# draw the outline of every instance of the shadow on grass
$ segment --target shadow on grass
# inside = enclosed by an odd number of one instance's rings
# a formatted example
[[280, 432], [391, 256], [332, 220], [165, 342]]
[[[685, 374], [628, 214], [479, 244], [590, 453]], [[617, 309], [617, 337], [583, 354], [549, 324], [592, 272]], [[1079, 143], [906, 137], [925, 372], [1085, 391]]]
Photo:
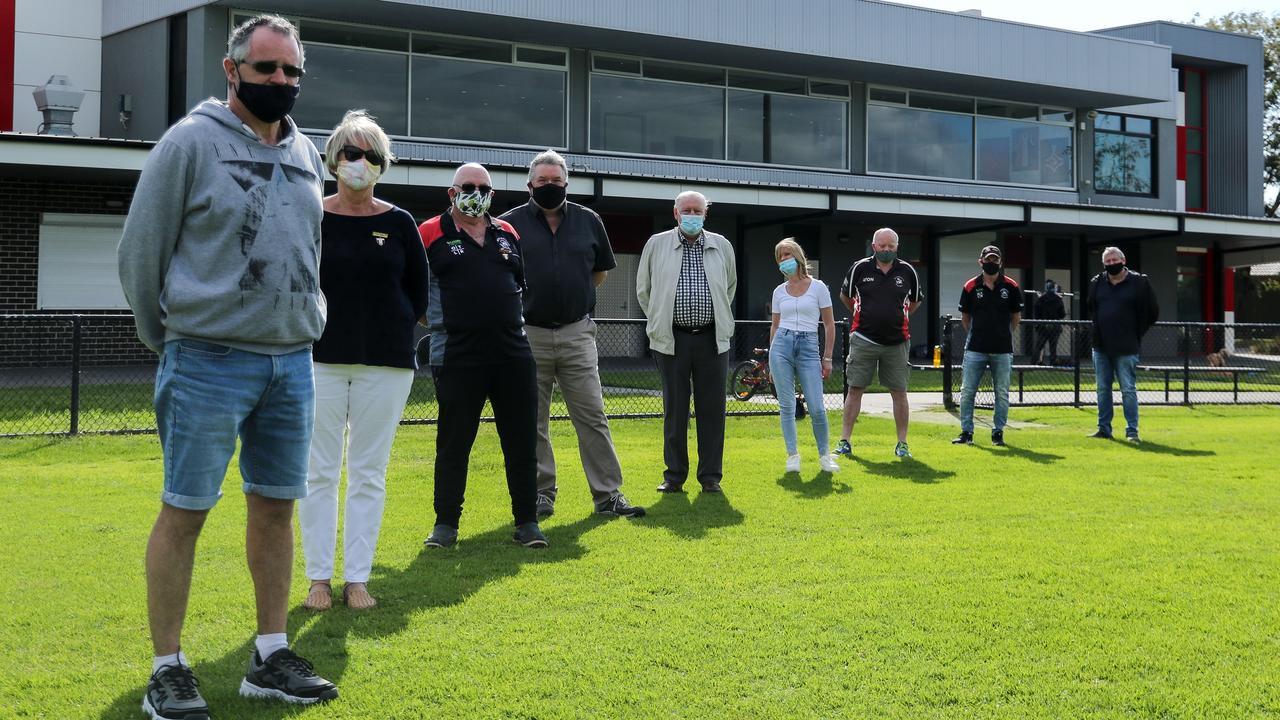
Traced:
[[1065, 456], [1049, 453], [1039, 452], [1019, 447], [1009, 444], [1002, 448], [977, 444], [972, 446], [995, 455], [1009, 455], [1021, 458], [1038, 464], [1051, 464], [1059, 460], [1064, 460]]
[[1141, 443], [1133, 443], [1117, 439], [1118, 444], [1136, 451], [1178, 456], [1200, 457], [1217, 455], [1215, 451], [1183, 448], [1155, 443], [1144, 439]]
[[[407, 567], [399, 570], [378, 565], [369, 581], [370, 591], [378, 598], [378, 608], [368, 611], [350, 611], [336, 599], [332, 610], [316, 613], [297, 606], [289, 611], [288, 628], [292, 648], [314, 663], [317, 673], [340, 686], [348, 666], [347, 639], [352, 636], [386, 638], [405, 631], [414, 615], [426, 610], [459, 604], [491, 582], [516, 575], [522, 567], [580, 559], [585, 552], [579, 540], [584, 533], [610, 520], [593, 514], [571, 524], [543, 529], [550, 546], [544, 550], [532, 550], [517, 546], [511, 541], [512, 527], [506, 524], [477, 536], [462, 535], [455, 549], [422, 550]], [[201, 683], [201, 691], [215, 718], [283, 718], [305, 713], [305, 707], [276, 702], [241, 698], [238, 693], [252, 647], [252, 617], [244, 619], [248, 640], [235, 649], [214, 660], [195, 660], [194, 669]], [[140, 683], [119, 695], [99, 718], [132, 719], [141, 716], [140, 705], [146, 682], [146, 667], [138, 667]], [[376, 672], [376, 668], [361, 668], [366, 672]], [[252, 585], [246, 585], [245, 592], [252, 593]]]
[[648, 507], [649, 514], [641, 521], [648, 525], [663, 527], [678, 537], [691, 540], [702, 539], [713, 529], [733, 526], [743, 523], [744, 515], [732, 506], [725, 492], [711, 493], [697, 491], [691, 502], [688, 493], [664, 493], [658, 502]]
[[905, 458], [887, 462], [876, 462], [854, 455], [852, 459], [861, 465], [870, 474], [906, 479], [916, 483], [925, 484], [933, 484], [956, 474], [952, 471], [939, 471], [913, 458]]
[[845, 482], [834, 482], [834, 475], [827, 471], [820, 471], [809, 481], [804, 481], [799, 472], [788, 472], [778, 479], [777, 485], [803, 499], [820, 499], [835, 494], [846, 494], [852, 491], [852, 487]]
[[40, 441], [31, 443], [30, 445], [18, 445], [5, 447], [3, 451], [0, 451], [0, 458], [8, 459], [31, 455], [66, 441], [64, 437], [51, 437]]

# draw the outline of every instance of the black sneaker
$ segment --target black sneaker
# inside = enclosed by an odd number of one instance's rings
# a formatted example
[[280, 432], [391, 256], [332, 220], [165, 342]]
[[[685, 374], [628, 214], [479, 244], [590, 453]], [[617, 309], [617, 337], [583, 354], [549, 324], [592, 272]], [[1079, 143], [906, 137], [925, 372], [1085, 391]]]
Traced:
[[972, 432], [965, 431], [961, 431], [957, 437], [951, 441], [954, 444], [964, 444], [969, 445], [973, 444], [973, 436]]
[[146, 689], [141, 706], [144, 713], [154, 720], [210, 720], [209, 710], [198, 689], [199, 683], [190, 668], [180, 664], [164, 665], [152, 675]]
[[551, 495], [539, 492], [537, 496], [536, 507], [536, 517], [540, 520], [546, 519], [554, 514], [554, 507], [555, 499]]
[[1006, 444], [1004, 440], [1003, 430], [993, 430], [991, 434], [991, 443], [995, 446], [1005, 446]]
[[1138, 433], [1126, 433], [1126, 440], [1131, 443], [1136, 444], [1140, 444], [1141, 442]]
[[437, 524], [433, 529], [430, 535], [424, 543], [425, 547], [430, 548], [449, 548], [456, 544], [458, 535], [458, 530], [450, 526], [442, 524]]
[[1088, 436], [1089, 438], [1102, 439], [1112, 439], [1112, 432], [1100, 428]]
[[544, 548], [548, 547], [548, 541], [540, 529], [536, 522], [528, 522], [517, 526], [516, 530], [513, 535], [513, 541], [527, 548]]
[[595, 510], [597, 514], [637, 518], [645, 516], [646, 512], [644, 508], [635, 506], [630, 503], [625, 496], [620, 493], [604, 501], [596, 504]]
[[240, 686], [241, 696], [277, 699], [296, 704], [312, 704], [338, 698], [338, 690], [334, 684], [320, 677], [314, 672], [312, 664], [287, 648], [278, 649], [263, 663], [255, 647], [251, 654], [248, 671]]

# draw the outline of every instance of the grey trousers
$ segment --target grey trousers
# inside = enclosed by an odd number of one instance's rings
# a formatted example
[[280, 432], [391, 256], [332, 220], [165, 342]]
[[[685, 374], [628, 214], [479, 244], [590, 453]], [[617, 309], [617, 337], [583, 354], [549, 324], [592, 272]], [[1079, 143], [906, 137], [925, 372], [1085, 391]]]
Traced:
[[580, 458], [594, 501], [599, 503], [617, 494], [622, 483], [622, 471], [612, 440], [607, 418], [604, 411], [601, 382], [599, 376], [595, 321], [585, 318], [555, 330], [526, 325], [526, 332], [537, 367], [538, 416], [537, 421], [537, 482], [539, 492], [555, 498], [558, 491], [556, 465], [549, 430], [553, 384], [559, 387], [578, 438]]
[[654, 356], [660, 371], [663, 389], [664, 423], [664, 480], [675, 483], [685, 483], [689, 469], [688, 446], [689, 402], [692, 395], [696, 421], [698, 462], [696, 476], [700, 483], [719, 482], [722, 478], [728, 363], [728, 352], [718, 353], [714, 330], [696, 334], [674, 332], [675, 355], [668, 355], [655, 351]]

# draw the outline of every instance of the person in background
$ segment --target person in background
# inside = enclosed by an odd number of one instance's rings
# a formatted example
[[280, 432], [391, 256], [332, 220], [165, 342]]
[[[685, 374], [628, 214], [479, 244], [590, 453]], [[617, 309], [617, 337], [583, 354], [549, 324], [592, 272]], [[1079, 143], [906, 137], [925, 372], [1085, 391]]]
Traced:
[[[829, 436], [827, 414], [824, 407], [823, 381], [831, 375], [835, 334], [832, 297], [828, 285], [810, 275], [805, 252], [793, 237], [778, 242], [774, 250], [775, 261], [786, 280], [775, 289], [772, 296], [769, 366], [779, 404], [781, 429], [787, 455], [785, 472], [800, 472], [801, 458], [798, 449], [796, 414], [797, 403], [791, 402], [797, 381], [811, 406], [810, 417], [820, 468], [828, 472], [837, 472], [841, 469], [835, 457], [829, 454]], [[820, 325], [825, 331], [825, 341], [820, 352], [817, 331]]]
[[[1062, 331], [1062, 326], [1057, 324], [1042, 324], [1037, 326], [1036, 339], [1031, 358], [1033, 362], [1053, 366], [1057, 365], [1057, 343]], [[1058, 284], [1051, 279], [1046, 281], [1044, 291], [1033, 304], [1036, 320], [1063, 320], [1066, 316], [1065, 304]]]
[[317, 611], [330, 609], [339, 504], [338, 491], [345, 445], [347, 476], [343, 553], [343, 599], [351, 609], [370, 609], [377, 603], [367, 590], [386, 498], [386, 472], [392, 445], [413, 382], [416, 359], [413, 337], [415, 323], [425, 313], [427, 297], [426, 259], [413, 217], [407, 212], [374, 196], [375, 186], [392, 161], [391, 142], [383, 130], [364, 110], [351, 110], [333, 130], [325, 147], [326, 167], [337, 180], [337, 193], [324, 199], [320, 284], [329, 305], [325, 331], [312, 350], [316, 398], [315, 427], [311, 445], [307, 496], [298, 507], [307, 578], [312, 582], [304, 606]]

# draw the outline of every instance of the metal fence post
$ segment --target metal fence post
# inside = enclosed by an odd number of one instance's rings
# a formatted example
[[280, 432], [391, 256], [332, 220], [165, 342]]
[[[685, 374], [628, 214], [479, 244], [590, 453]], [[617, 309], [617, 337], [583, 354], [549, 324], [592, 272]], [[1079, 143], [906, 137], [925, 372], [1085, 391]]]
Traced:
[[81, 335], [82, 329], [80, 316], [72, 319], [72, 350], [70, 383], [71, 387], [70, 412], [70, 425], [69, 434], [74, 435], [78, 434], [80, 402], [80, 389]]
[[841, 335], [841, 339], [840, 343], [842, 350], [842, 410], [843, 408], [843, 400], [847, 398], [848, 393], [847, 372], [849, 345], [849, 325], [847, 321], [843, 319], [838, 322]]
[[1183, 324], [1183, 339], [1184, 349], [1183, 354], [1184, 358], [1183, 367], [1184, 374], [1183, 375], [1183, 405], [1189, 405], [1189, 383], [1190, 365], [1189, 360], [1191, 352], [1190, 324]]
[[1082, 404], [1080, 400], [1081, 388], [1081, 367], [1082, 357], [1079, 351], [1078, 344], [1081, 327], [1074, 323], [1069, 326], [1071, 333], [1071, 352], [1073, 371], [1073, 377], [1074, 393], [1073, 406], [1077, 408]]
[[944, 407], [948, 410], [955, 410], [955, 404], [952, 389], [952, 373], [953, 369], [951, 355], [951, 331], [953, 320], [952, 315], [945, 315], [942, 319], [942, 336], [940, 341], [942, 360], [942, 387]]

